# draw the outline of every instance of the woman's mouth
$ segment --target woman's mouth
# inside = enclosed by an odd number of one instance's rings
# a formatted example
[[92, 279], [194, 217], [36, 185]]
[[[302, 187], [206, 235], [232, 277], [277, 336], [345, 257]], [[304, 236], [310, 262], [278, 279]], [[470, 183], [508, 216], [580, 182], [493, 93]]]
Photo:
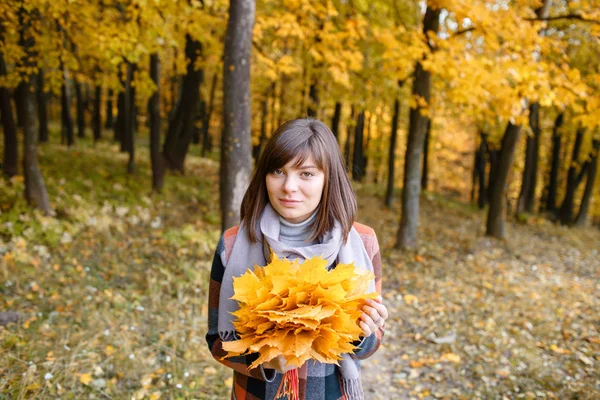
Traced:
[[280, 199], [280, 201], [283, 205], [288, 206], [293, 206], [300, 203], [300, 201], [298, 200], [284, 199]]

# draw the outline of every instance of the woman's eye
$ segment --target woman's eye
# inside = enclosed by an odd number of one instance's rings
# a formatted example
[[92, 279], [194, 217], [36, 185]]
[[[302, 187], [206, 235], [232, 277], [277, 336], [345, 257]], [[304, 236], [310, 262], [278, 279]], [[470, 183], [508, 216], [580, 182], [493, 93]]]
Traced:
[[273, 171], [273, 174], [278, 175], [279, 175], [283, 174], [283, 171], [279, 169], [277, 169]]
[[314, 175], [314, 173], [310, 172], [303, 172], [303, 176], [306, 177], [313, 177]]

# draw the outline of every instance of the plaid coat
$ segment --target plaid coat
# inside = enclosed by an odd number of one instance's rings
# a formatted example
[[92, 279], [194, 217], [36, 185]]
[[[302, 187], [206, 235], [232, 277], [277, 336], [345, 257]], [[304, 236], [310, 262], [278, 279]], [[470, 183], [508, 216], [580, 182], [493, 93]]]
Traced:
[[[244, 356], [232, 357], [222, 360], [226, 353], [222, 347], [222, 342], [218, 333], [218, 316], [220, 288], [224, 273], [226, 263], [229, 258], [239, 227], [237, 226], [227, 230], [219, 241], [212, 264], [209, 294], [209, 312], [208, 331], [206, 338], [208, 346], [213, 356], [217, 361], [234, 370], [234, 376], [231, 400], [273, 400], [283, 376], [273, 370], [260, 368], [249, 369], [249, 365], [259, 356], [255, 354]], [[300, 400], [345, 400], [340, 372], [336, 365], [317, 362], [308, 362], [298, 369], [300, 392]], [[374, 230], [367, 226], [354, 222], [354, 227], [358, 232], [372, 261], [375, 275], [375, 284], [377, 292], [381, 294], [382, 280], [382, 267], [380, 250]], [[370, 356], [378, 349], [384, 334], [383, 328], [379, 331], [363, 339], [360, 343], [356, 343], [359, 347], [352, 356], [357, 362]]]

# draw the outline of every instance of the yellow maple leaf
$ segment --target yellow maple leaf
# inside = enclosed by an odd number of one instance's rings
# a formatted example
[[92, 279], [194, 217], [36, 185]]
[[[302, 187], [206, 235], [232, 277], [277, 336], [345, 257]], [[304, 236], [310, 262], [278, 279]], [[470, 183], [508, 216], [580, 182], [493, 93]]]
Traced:
[[458, 355], [454, 353], [447, 353], [443, 355], [442, 354], [441, 360], [443, 361], [447, 361], [456, 363], [460, 363], [461, 361], [461, 357]]
[[85, 373], [79, 375], [79, 381], [83, 384], [85, 385], [89, 385], [92, 380], [92, 378], [91, 374], [87, 373]]
[[300, 366], [309, 359], [327, 363], [337, 363], [342, 354], [352, 352], [355, 348], [351, 343], [357, 340], [362, 331], [357, 322], [366, 299], [376, 297], [377, 293], [365, 294], [374, 277], [372, 273], [359, 270], [352, 264], [339, 264], [331, 271], [327, 271], [327, 261], [321, 257], [308, 258], [301, 265], [295, 260], [280, 259], [272, 252], [270, 263], [264, 267], [255, 266], [254, 270], [234, 279], [234, 299], [239, 302], [240, 308], [232, 314], [236, 317], [234, 324], [240, 340], [223, 343], [223, 348], [232, 356], [259, 352], [259, 358], [250, 366], [253, 368], [278, 356], [282, 355], [290, 365]]
[[155, 391], [148, 396], [150, 400], [156, 400], [160, 399], [161, 395], [162, 395], [161, 392], [157, 391]]
[[115, 353], [115, 348], [113, 346], [109, 345], [107, 345], [104, 351], [107, 356], [110, 356]]
[[410, 305], [414, 303], [418, 303], [418, 299], [416, 296], [409, 294], [407, 294], [402, 297], [407, 305]]

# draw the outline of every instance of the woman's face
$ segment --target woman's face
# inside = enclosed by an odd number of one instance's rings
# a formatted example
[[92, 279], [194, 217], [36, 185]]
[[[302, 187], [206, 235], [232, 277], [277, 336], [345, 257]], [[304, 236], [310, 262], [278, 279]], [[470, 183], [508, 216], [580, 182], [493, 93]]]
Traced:
[[291, 223], [298, 223], [304, 221], [315, 211], [319, 204], [322, 196], [325, 181], [324, 172], [317, 167], [312, 156], [308, 156], [302, 165], [298, 167], [294, 166], [296, 160], [292, 160], [281, 168], [268, 173], [266, 177], [266, 184], [269, 200], [274, 209], [287, 221]]

